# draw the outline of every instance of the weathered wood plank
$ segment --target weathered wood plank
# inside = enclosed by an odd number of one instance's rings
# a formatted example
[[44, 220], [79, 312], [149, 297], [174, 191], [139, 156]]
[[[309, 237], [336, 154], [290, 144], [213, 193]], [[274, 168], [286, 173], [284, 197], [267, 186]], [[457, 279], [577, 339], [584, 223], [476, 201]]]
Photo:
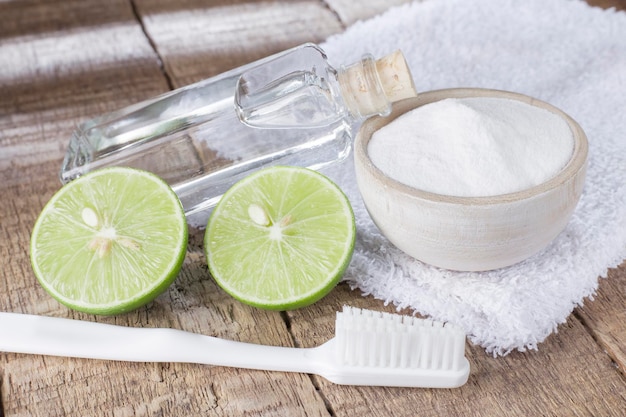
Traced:
[[588, 329], [591, 334], [615, 362], [617, 367], [626, 379], [626, 295], [626, 261], [620, 267], [610, 270], [606, 279], [601, 280], [597, 294], [594, 300], [586, 303], [583, 307], [577, 310], [577, 315]]
[[120, 5], [128, 7], [127, 1], [112, 0], [107, 3], [77, 0], [66, 0], [62, 3], [48, 0], [20, 0], [18, 5], [16, 1], [6, 1], [0, 2], [0, 15], [3, 19], [0, 29], [0, 39], [26, 35], [38, 35], [44, 33], [49, 34], [60, 30], [64, 31], [86, 27], [105, 25], [119, 22], [124, 20], [129, 21], [132, 17]]
[[[31, 227], [44, 204], [59, 187], [57, 172], [72, 130], [79, 121], [167, 91], [168, 85], [156, 54], [135, 18], [134, 10], [125, 2], [109, 3], [107, 24], [96, 18], [91, 27], [89, 8], [76, 2], [65, 5], [62, 13], [55, 14], [55, 30], [14, 36], [0, 43], [0, 56], [16, 63], [2, 72], [0, 159], [0, 182], [5, 198], [0, 203], [1, 238], [5, 238], [0, 248], [8, 267], [0, 269], [1, 310], [69, 317], [143, 327], [171, 327], [249, 342], [290, 346], [292, 340], [279, 313], [267, 313], [243, 306], [219, 290], [208, 276], [199, 244], [201, 236], [193, 235], [183, 270], [174, 285], [153, 303], [132, 313], [111, 318], [99, 318], [67, 310], [51, 299], [38, 285], [30, 268], [28, 246]], [[50, 416], [75, 415], [316, 415], [328, 415], [324, 404], [306, 375], [292, 374], [288, 375], [179, 364], [164, 365], [123, 363], [9, 354], [2, 354], [0, 361], [2, 407], [6, 415]], [[6, 11], [20, 16], [26, 12], [16, 7]]]
[[[266, 415], [327, 416], [326, 408], [307, 375], [273, 373], [184, 364], [125, 363], [10, 354], [2, 354], [0, 358], [3, 406], [6, 415], [51, 416], [78, 415], [82, 416], [189, 415], [217, 416]], [[291, 346], [292, 340], [279, 313], [261, 311], [242, 305], [221, 291], [209, 277], [198, 253], [192, 250], [188, 256], [180, 276], [170, 289], [146, 307], [125, 315], [107, 318], [99, 318], [69, 311], [59, 306], [40, 290], [31, 286], [12, 293], [23, 298], [26, 292], [37, 292], [40, 300], [38, 311], [28, 308], [28, 312], [64, 316], [139, 327], [172, 327], [237, 340], [270, 345]], [[2, 310], [11, 309], [5, 305]]]
[[[196, 230], [190, 237], [190, 249], [180, 276], [170, 289], [147, 307], [119, 317], [99, 318], [69, 311], [51, 299], [37, 284], [28, 262], [29, 231], [42, 206], [59, 186], [56, 176], [68, 137], [78, 121], [153, 96], [173, 86], [181, 86], [306, 41], [319, 41], [342, 30], [348, 23], [378, 13], [383, 2], [347, 2], [343, 0], [284, 2], [137, 0], [134, 8], [125, 0], [112, 0], [102, 4], [92, 0], [0, 2], [0, 60], [12, 64], [0, 66], [0, 237], [0, 309], [148, 327], [165, 326], [250, 342], [288, 346], [316, 346], [334, 335], [333, 314], [343, 303], [393, 312], [392, 307], [349, 290], [343, 285], [320, 303], [288, 314], [289, 327], [279, 315], [242, 306], [219, 290], [208, 275], [201, 248], [202, 233]], [[180, 364], [123, 363], [9, 354], [0, 354], [0, 416], [22, 416], [249, 415], [419, 415], [619, 416], [626, 407], [625, 382], [611, 359], [624, 369], [625, 323], [623, 314], [626, 264], [602, 281], [595, 302], [585, 304], [576, 317], [571, 319], [542, 345], [540, 352], [516, 353], [496, 359], [486, 356], [480, 347], [466, 347], [473, 369], [469, 384], [458, 390], [416, 390], [335, 386], [318, 377]], [[143, 29], [134, 18], [137, 13], [143, 19]]]
[[[93, 13], [88, 3], [97, 11], [101, 6], [99, 2], [13, 2], [3, 4], [3, 22], [25, 22], [29, 14], [40, 16], [35, 10], [42, 6], [44, 12], [54, 3], [55, 13], [51, 13], [47, 24], [51, 31], [30, 33], [30, 25], [10, 27], [6, 31], [13, 35], [0, 38], [0, 54], [3, 64], [0, 69], [0, 187], [48, 179], [50, 175], [36, 175], [25, 172], [26, 167], [35, 167], [54, 160], [59, 165], [72, 132], [79, 121], [152, 96], [167, 90], [167, 84], [157, 64], [158, 58], [135, 21], [133, 12], [125, 1], [117, 0], [109, 3], [105, 15], [106, 25], [97, 19], [92, 28], [88, 24]], [[20, 35], [14, 32], [19, 28], [26, 31]]]
[[[538, 352], [513, 353], [497, 359], [488, 356], [481, 347], [467, 345], [466, 352], [472, 368], [469, 382], [459, 389], [445, 390], [358, 387], [335, 386], [322, 378], [314, 378], [335, 416], [367, 415], [372, 416], [443, 416], [494, 416], [622, 416], [626, 406], [626, 393], [624, 381], [610, 360], [598, 346], [578, 320], [571, 318], [556, 334], [549, 337]], [[289, 313], [291, 328], [297, 344], [307, 348], [324, 342], [334, 334], [334, 312], [341, 309], [342, 304], [394, 313], [393, 307], [351, 291], [343, 284], [322, 302], [307, 308]]]
[[599, 7], [607, 9], [610, 8], [614, 8], [617, 10], [626, 10], [626, 0], [586, 0], [587, 3], [593, 6]]
[[[333, 14], [316, 2], [273, 3], [225, 2], [200, 2], [191, 0], [178, 3], [154, 0], [137, 0], [136, 9], [143, 22], [146, 32], [158, 51], [172, 85], [176, 87], [191, 83], [307, 41], [318, 41], [341, 28]], [[284, 410], [277, 414], [294, 415], [318, 415], [327, 413], [308, 376], [269, 374], [282, 384], [290, 386], [294, 393], [287, 396], [280, 392], [263, 390], [259, 397], [249, 404], [259, 404], [252, 409], [261, 414], [268, 414], [269, 410], [261, 407], [263, 403], [276, 404], [289, 404], [289, 413]], [[240, 323], [250, 321], [258, 323], [258, 327], [252, 327], [247, 331], [278, 325], [265, 320], [263, 313], [223, 299], [215, 306], [228, 305], [232, 318], [224, 321], [237, 326], [239, 331], [224, 337], [242, 338]], [[245, 410], [240, 393], [248, 390], [235, 383], [241, 376], [215, 383], [222, 391], [231, 395], [224, 395], [224, 410], [229, 410], [232, 415], [240, 414]], [[196, 265], [205, 268], [200, 245], [202, 232], [194, 231], [191, 237], [198, 245], [191, 245], [190, 254]], [[244, 375], [253, 385], [264, 384], [262, 374], [255, 372], [236, 371], [236, 375]], [[283, 324], [277, 327], [284, 331], [282, 339], [275, 336], [263, 341], [267, 344], [292, 345], [292, 340], [283, 340], [288, 334]], [[201, 294], [185, 287], [179, 288], [187, 288], [185, 296]], [[303, 403], [299, 409], [295, 406], [299, 402]]]
[[167, 0], [136, 0], [137, 9], [144, 23], [146, 30], [163, 60], [166, 71], [177, 87], [214, 75], [305, 42], [318, 42], [330, 35], [339, 32], [342, 28], [335, 15], [319, 1], [274, 2], [256, 1], [236, 2], [189, 0], [180, 3]]
[[378, 14], [383, 12], [392, 7], [411, 2], [412, 0], [371, 0], [366, 3], [364, 1], [357, 4], [353, 1], [349, 0], [326, 0], [326, 2], [331, 9], [337, 14], [341, 21], [345, 26], [349, 26], [359, 20], [364, 20]]

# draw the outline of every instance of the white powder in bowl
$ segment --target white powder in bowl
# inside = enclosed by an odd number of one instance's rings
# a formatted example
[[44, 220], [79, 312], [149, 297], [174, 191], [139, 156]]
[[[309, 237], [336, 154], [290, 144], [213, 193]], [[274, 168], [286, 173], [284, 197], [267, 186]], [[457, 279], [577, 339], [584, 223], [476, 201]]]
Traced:
[[540, 184], [555, 176], [565, 166], [572, 156], [574, 144], [573, 135], [566, 122], [559, 116], [545, 109], [511, 99], [475, 97], [477, 98], [448, 99], [428, 104], [406, 113], [374, 133], [368, 146], [368, 152], [373, 164], [388, 176], [411, 187], [439, 194], [463, 197], [478, 197], [499, 195], [520, 191]]

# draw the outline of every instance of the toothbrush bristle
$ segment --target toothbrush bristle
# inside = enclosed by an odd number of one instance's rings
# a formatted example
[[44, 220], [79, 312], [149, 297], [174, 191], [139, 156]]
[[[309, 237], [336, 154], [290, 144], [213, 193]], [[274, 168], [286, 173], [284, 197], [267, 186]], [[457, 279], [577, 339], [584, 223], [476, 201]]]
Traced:
[[336, 351], [339, 362], [345, 365], [396, 368], [413, 368], [456, 371], [462, 367], [465, 347], [465, 334], [460, 328], [451, 324], [426, 319], [374, 311], [344, 306], [343, 311], [337, 313], [336, 324]]

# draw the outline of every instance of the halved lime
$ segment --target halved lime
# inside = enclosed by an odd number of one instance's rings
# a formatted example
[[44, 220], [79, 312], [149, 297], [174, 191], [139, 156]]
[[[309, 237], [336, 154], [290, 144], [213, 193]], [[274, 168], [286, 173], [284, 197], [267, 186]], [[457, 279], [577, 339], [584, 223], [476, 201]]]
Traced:
[[205, 234], [204, 247], [210, 272], [220, 287], [235, 298], [247, 304], [271, 310], [289, 310], [309, 305], [326, 295], [339, 281], [352, 256], [356, 232], [353, 212], [348, 199], [338, 186], [320, 173], [301, 167], [276, 166], [258, 171], [238, 182], [226, 192], [211, 214]]
[[112, 167], [91, 172], [69, 183], [59, 190], [46, 205], [35, 224], [31, 238], [31, 261], [35, 274], [43, 287], [57, 300], [70, 308], [94, 314], [117, 314], [132, 310], [150, 301], [167, 288], [176, 277], [184, 259], [187, 245], [187, 225], [182, 206], [177, 196], [165, 182], [151, 173], [130, 168]]

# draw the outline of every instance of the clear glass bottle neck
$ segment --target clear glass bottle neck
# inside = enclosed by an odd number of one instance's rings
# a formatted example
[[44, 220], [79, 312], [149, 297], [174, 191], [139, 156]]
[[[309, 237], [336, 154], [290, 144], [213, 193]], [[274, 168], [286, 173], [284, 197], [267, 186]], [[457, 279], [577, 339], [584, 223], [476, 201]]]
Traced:
[[336, 69], [329, 65], [325, 53], [317, 45], [307, 44], [287, 52], [264, 64], [243, 73], [240, 78], [235, 93], [235, 107], [241, 121], [250, 126], [262, 128], [298, 128], [303, 129], [325, 127], [342, 120], [351, 123], [376, 115], [384, 115], [389, 114], [392, 102], [416, 95], [411, 76], [403, 56], [399, 51], [377, 60], [368, 54], [354, 64]]
[[376, 67], [376, 61], [372, 55], [367, 54], [360, 61], [348, 66], [342, 66], [337, 72], [338, 81], [342, 97], [349, 112], [355, 120], [362, 120], [375, 115], [380, 115], [384, 116], [389, 114], [391, 110], [391, 102], [386, 95]]

